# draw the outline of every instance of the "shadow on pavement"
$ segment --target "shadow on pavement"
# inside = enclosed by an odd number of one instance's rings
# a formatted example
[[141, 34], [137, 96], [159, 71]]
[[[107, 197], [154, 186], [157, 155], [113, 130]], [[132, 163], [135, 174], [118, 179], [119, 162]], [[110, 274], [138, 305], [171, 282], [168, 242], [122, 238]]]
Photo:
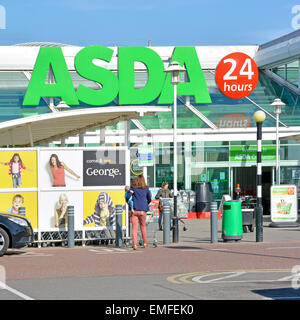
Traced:
[[300, 291], [298, 288], [297, 290], [292, 288], [280, 288], [276, 289], [268, 289], [256, 290], [252, 290], [253, 293], [258, 294], [265, 297], [266, 299], [281, 300], [300, 300]]

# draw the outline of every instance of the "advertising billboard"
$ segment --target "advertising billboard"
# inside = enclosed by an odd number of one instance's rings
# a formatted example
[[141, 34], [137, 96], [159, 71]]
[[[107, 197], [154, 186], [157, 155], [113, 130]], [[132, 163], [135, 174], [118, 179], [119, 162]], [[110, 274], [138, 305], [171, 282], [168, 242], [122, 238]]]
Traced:
[[41, 148], [19, 149], [6, 149], [0, 152], [0, 211], [18, 214], [18, 207], [25, 207], [25, 217], [30, 221], [35, 232], [67, 231], [68, 222], [67, 211], [68, 204], [74, 206], [75, 218], [75, 230], [115, 229], [115, 211], [116, 205], [120, 205], [124, 208], [123, 215], [123, 227], [126, 227], [126, 219], [124, 191], [125, 184], [129, 184], [125, 162], [127, 149], [123, 147], [101, 147], [99, 148]]
[[297, 191], [297, 187], [294, 185], [275, 185], [271, 187], [271, 218], [272, 222], [296, 222], [298, 217], [297, 214], [298, 214]]
[[89, 150], [87, 151], [83, 151], [83, 186], [112, 186], [125, 185], [125, 150], [118, 151], [112, 150], [111, 151], [105, 150]]
[[15, 150], [13, 151], [1, 151], [0, 154], [0, 189], [15, 188], [37, 188], [37, 151], [23, 151]]

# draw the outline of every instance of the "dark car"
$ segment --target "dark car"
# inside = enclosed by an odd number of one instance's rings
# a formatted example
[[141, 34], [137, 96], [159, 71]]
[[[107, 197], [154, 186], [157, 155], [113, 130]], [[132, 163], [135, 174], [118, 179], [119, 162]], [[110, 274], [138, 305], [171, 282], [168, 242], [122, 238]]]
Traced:
[[18, 215], [7, 213], [0, 213], [0, 257], [4, 255], [8, 248], [22, 248], [29, 244], [33, 242], [33, 230], [29, 221], [25, 217]]

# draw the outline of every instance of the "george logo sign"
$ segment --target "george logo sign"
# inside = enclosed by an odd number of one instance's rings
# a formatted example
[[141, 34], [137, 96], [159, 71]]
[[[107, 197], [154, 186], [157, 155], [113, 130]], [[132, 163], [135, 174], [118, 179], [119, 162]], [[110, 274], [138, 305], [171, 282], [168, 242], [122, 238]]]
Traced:
[[121, 150], [104, 151], [102, 150], [93, 151], [87, 150], [89, 151], [83, 151], [83, 186], [112, 186], [125, 185], [125, 151]]
[[258, 81], [259, 72], [255, 62], [252, 58], [245, 54], [241, 52], [236, 52], [228, 55], [223, 58], [219, 63], [216, 70], [216, 82], [221, 92], [226, 96], [233, 99], [238, 99], [243, 98], [247, 96], [254, 91]]

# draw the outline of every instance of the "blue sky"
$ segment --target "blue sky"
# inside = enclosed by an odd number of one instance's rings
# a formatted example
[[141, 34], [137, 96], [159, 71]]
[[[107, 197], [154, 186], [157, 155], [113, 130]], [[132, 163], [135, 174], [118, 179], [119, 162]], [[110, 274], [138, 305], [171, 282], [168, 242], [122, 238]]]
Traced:
[[246, 45], [261, 44], [293, 31], [292, 20], [295, 15], [291, 12], [294, 5], [300, 5], [300, 1], [276, 0], [277, 1], [255, 0], [147, 0], [0, 0], [0, 4], [6, 9], [6, 29], [0, 29], [0, 45], [8, 45], [26, 42], [56, 42], [84, 46], [97, 44], [107, 46], [146, 46], [151, 39], [153, 46], [184, 45]]

